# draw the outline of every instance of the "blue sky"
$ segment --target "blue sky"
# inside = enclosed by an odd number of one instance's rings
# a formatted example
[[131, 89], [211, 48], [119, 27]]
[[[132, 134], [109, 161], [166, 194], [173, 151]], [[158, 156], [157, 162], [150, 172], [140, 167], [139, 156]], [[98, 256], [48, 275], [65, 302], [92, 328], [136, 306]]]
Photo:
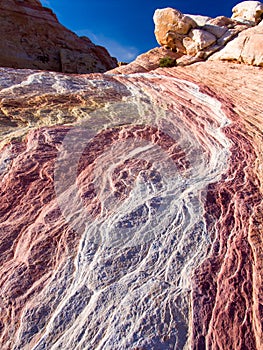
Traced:
[[83, 35], [87, 36], [95, 43], [106, 47], [110, 53], [120, 61], [124, 61], [128, 62], [134, 59], [137, 55], [147, 51], [152, 48], [158, 46], [154, 36], [154, 26], [152, 18], [156, 8], [174, 7], [184, 13], [207, 15], [213, 17], [220, 15], [231, 16], [233, 6], [241, 1], [211, 1], [184, 0], [180, 1], [156, 0], [134, 0], [130, 1], [110, 0], [102, 0], [98, 1], [94, 0], [40, 0], [44, 6], [51, 8], [56, 14], [60, 22], [65, 26], [79, 35]]

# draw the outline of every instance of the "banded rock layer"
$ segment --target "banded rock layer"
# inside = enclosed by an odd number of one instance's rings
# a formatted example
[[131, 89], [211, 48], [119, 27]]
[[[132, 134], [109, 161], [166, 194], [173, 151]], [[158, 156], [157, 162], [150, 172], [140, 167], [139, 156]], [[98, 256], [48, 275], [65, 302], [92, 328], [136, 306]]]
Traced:
[[103, 74], [72, 76], [57, 73], [1, 68], [1, 154], [0, 250], [1, 254], [0, 287], [0, 313], [1, 350], [77, 349], [219, 349], [252, 350], [262, 348], [262, 181], [263, 177], [262, 158], [262, 102], [263, 74], [261, 68], [225, 63], [205, 62], [186, 67], [159, 69], [147, 73]]

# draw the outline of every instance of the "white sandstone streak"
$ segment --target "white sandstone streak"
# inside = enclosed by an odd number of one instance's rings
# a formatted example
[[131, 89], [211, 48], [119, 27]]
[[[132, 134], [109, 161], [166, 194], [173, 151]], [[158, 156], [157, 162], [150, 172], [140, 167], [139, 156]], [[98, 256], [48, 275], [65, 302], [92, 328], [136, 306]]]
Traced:
[[[128, 88], [131, 95], [123, 98], [122, 102], [110, 103], [90, 114], [84, 125], [87, 130], [91, 124], [91, 138], [102, 128], [113, 128], [119, 125], [137, 125], [154, 127], [179, 145], [188, 163], [181, 171], [179, 166], [160, 145], [146, 140], [124, 138], [116, 141], [96, 159], [93, 180], [98, 199], [102, 203], [100, 216], [93, 218], [85, 213], [85, 217], [77, 196], [71, 196], [78, 191], [73, 184], [59, 193], [58, 198], [62, 212], [75, 229], [84, 228], [76, 257], [61, 265], [54, 275], [53, 281], [40, 297], [46, 299], [48, 294], [56, 294], [57, 298], [55, 310], [34, 350], [46, 349], [55, 350], [63, 348], [88, 349], [128, 349], [134, 346], [159, 348], [153, 334], [158, 334], [160, 325], [167, 327], [166, 331], [174, 345], [174, 349], [181, 349], [187, 343], [189, 308], [189, 295], [192, 273], [205, 255], [210, 239], [207, 235], [204, 214], [205, 191], [209, 183], [218, 181], [226, 169], [230, 145], [222, 130], [229, 122], [223, 112], [219, 101], [199, 91], [198, 86], [186, 81], [153, 74], [134, 74], [113, 77]], [[113, 178], [118, 166], [131, 159], [150, 162], [155, 181], [149, 178], [149, 172], [141, 169], [127, 197], [120, 200], [113, 196], [114, 183]], [[57, 76], [52, 83], [52, 89], [59, 93], [69, 90], [67, 79]], [[194, 109], [202, 108], [203, 114], [185, 115], [181, 105], [189, 106], [189, 95]], [[105, 84], [100, 88], [100, 81], [88, 81], [98, 89], [105, 89]], [[54, 335], [63, 326], [63, 336], [57, 339]], [[81, 90], [84, 86], [72, 86], [72, 89]], [[120, 135], [125, 135], [125, 129], [120, 126]], [[99, 120], [97, 127], [90, 123]], [[76, 219], [76, 212], [83, 219]], [[196, 118], [194, 124], [189, 118]], [[205, 114], [214, 118], [204, 118]], [[155, 322], [150, 321], [154, 314]], [[109, 88], [112, 83], [106, 82]]]

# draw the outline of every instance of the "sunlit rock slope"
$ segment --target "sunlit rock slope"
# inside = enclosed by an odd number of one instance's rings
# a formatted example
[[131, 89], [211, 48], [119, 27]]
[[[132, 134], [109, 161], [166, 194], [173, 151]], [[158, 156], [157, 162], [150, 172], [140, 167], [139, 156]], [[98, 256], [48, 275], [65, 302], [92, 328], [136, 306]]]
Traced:
[[0, 86], [1, 149], [0, 254], [1, 259], [0, 282], [0, 346], [2, 350], [83, 349], [227, 349], [250, 350], [262, 348], [262, 160], [263, 68], [227, 63], [205, 62], [186, 67], [165, 68], [145, 73], [71, 76], [58, 73], [2, 68]]
[[117, 60], [111, 57], [107, 50], [103, 47], [94, 44], [86, 37], [79, 37], [59, 23], [55, 14], [49, 9], [42, 6], [39, 0], [1, 0], [0, 5], [0, 66], [16, 68], [24, 68], [48, 70], [69, 73], [81, 73], [104, 72], [117, 66]]

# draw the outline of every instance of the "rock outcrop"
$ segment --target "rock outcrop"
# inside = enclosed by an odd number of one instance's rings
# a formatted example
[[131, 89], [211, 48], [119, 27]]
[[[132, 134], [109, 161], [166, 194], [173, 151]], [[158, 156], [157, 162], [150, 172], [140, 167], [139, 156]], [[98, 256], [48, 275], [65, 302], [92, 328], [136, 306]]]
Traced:
[[232, 10], [233, 13], [232, 18], [241, 21], [250, 21], [255, 24], [257, 24], [263, 19], [262, 14], [263, 16], [263, 5], [261, 2], [257, 1], [243, 1], [235, 6]]
[[263, 172], [262, 105], [263, 74], [260, 68], [217, 62], [205, 62], [186, 67], [165, 68], [142, 74], [72, 76], [54, 73], [25, 70], [1, 69], [1, 160], [0, 243], [1, 269], [0, 273], [1, 349], [138, 349], [181, 349], [185, 346], [190, 349], [208, 349], [259, 350], [262, 346], [261, 310], [262, 306], [262, 216]]
[[[180, 60], [187, 55], [158, 47], [132, 63], [103, 74], [75, 75], [27, 69], [0, 68], [0, 178], [1, 188], [0, 213], [0, 350], [60, 350], [144, 349], [205, 350], [261, 350], [263, 346], [262, 312], [263, 300], [263, 68], [219, 60], [200, 62], [191, 65], [155, 69], [162, 54]], [[233, 23], [233, 19], [219, 17], [212, 23], [215, 37], [220, 24]], [[260, 24], [247, 30], [256, 30]]]
[[241, 32], [236, 38], [231, 41], [221, 50], [210, 57], [211, 60], [222, 60], [235, 61], [240, 63], [244, 63], [257, 66], [263, 66], [263, 22], [260, 22], [260, 24], [256, 26]]
[[183, 15], [180, 11], [169, 8], [156, 10], [154, 16], [156, 40], [159, 44], [183, 55], [182, 59], [177, 62], [183, 65], [185, 65], [210, 58], [242, 62], [258, 66], [263, 66], [262, 51], [262, 39], [263, 29], [262, 24], [263, 4], [256, 1], [245, 1], [233, 7], [233, 14], [232, 19], [222, 16], [212, 19], [202, 16]]
[[157, 9], [154, 14], [155, 32], [156, 38], [159, 44], [163, 46], [167, 46], [171, 48], [177, 47], [179, 49], [183, 50], [182, 39], [185, 35], [189, 33], [190, 29], [196, 27], [195, 21], [190, 17], [186, 16], [179, 11], [175, 9], [169, 8], [164, 9], [160, 10]]
[[0, 6], [0, 66], [19, 68], [29, 68], [45, 70], [50, 70], [59, 72], [74, 73], [104, 72], [117, 66], [117, 60], [111, 57], [105, 48], [93, 44], [89, 39], [84, 37], [80, 38], [75, 34], [67, 29], [59, 23], [55, 15], [50, 9], [43, 7], [38, 0], [2, 0]]
[[140, 55], [132, 62], [127, 65], [117, 67], [108, 73], [115, 74], [124, 74], [139, 73], [143, 73], [148, 72], [157, 68], [160, 66], [160, 60], [164, 57], [168, 57], [174, 60], [180, 60], [183, 55], [180, 53], [172, 51], [163, 47], [157, 47], [145, 53]]

